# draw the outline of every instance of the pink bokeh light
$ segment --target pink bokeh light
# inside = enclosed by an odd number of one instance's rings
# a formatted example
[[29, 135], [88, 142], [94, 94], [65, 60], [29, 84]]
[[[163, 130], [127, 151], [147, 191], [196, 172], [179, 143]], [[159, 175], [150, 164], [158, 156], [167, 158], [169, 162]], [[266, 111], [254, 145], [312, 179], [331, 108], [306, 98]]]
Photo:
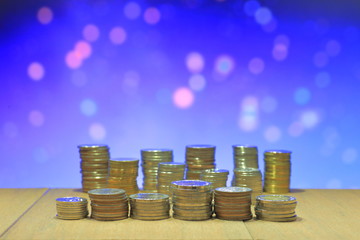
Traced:
[[161, 15], [160, 11], [157, 8], [153, 7], [149, 7], [151, 8], [147, 8], [144, 13], [144, 18], [145, 22], [151, 25], [155, 25], [156, 24], [160, 21]]
[[48, 7], [42, 7], [38, 10], [37, 14], [37, 18], [40, 23], [45, 25], [50, 23], [53, 19], [53, 14], [52, 10]]
[[28, 67], [27, 72], [30, 78], [35, 81], [39, 81], [44, 77], [45, 73], [45, 71], [43, 65], [38, 62], [32, 62]]
[[195, 97], [194, 96], [193, 92], [188, 88], [184, 87], [179, 87], [181, 88], [176, 89], [174, 93], [173, 94], [173, 103], [174, 103], [176, 107], [183, 109], [189, 108], [194, 102]]
[[126, 41], [127, 35], [126, 31], [121, 27], [115, 27], [110, 31], [109, 36], [110, 40], [113, 44], [118, 45], [122, 44]]
[[85, 26], [82, 33], [83, 33], [83, 35], [84, 39], [90, 42], [94, 42], [95, 41], [99, 38], [100, 32], [97, 26], [92, 24], [89, 24]]

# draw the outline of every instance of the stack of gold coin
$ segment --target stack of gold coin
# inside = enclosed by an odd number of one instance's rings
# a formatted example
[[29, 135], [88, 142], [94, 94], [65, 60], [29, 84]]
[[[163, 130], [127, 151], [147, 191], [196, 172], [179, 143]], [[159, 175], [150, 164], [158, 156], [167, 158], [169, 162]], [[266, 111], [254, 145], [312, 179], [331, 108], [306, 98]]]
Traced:
[[256, 195], [257, 196], [262, 194], [262, 176], [260, 170], [256, 168], [238, 168], [234, 169], [234, 177], [232, 182], [232, 186], [244, 187], [251, 188], [252, 190], [252, 203], [255, 204]]
[[202, 172], [200, 176], [200, 179], [204, 181], [210, 182], [212, 183], [212, 187], [213, 189], [221, 187], [226, 187], [229, 171], [224, 169], [207, 169]]
[[72, 220], [82, 219], [87, 217], [88, 213], [88, 202], [86, 198], [78, 197], [64, 197], [60, 198], [57, 198], [56, 200], [57, 216], [59, 219]]
[[169, 218], [170, 205], [169, 200], [169, 196], [165, 194], [157, 193], [139, 193], [137, 194], [129, 195], [131, 210], [130, 214], [131, 218], [142, 220], [160, 220]]
[[269, 150], [264, 153], [265, 168], [264, 191], [268, 193], [279, 194], [284, 193], [288, 193], [290, 190], [290, 178], [291, 164], [290, 160], [291, 156], [291, 152], [283, 150]]
[[138, 193], [139, 191], [137, 182], [139, 159], [133, 158], [114, 158], [109, 160], [109, 166], [108, 188], [113, 188], [122, 189], [126, 191], [127, 195]]
[[295, 197], [280, 195], [259, 195], [256, 200], [255, 212], [257, 219], [264, 220], [268, 221], [283, 222], [295, 221], [297, 217], [295, 210], [297, 202]]
[[187, 167], [186, 178], [189, 179], [200, 179], [200, 176], [203, 171], [209, 169], [214, 169], [215, 167], [215, 149], [216, 147], [212, 145], [189, 145], [187, 146], [186, 147], [186, 161]]
[[125, 190], [119, 189], [106, 188], [104, 189], [95, 189], [88, 192], [91, 202], [91, 217], [97, 220], [102, 220], [106, 221], [119, 220], [124, 219], [128, 217], [129, 206], [128, 205], [128, 199]]
[[110, 157], [109, 148], [107, 145], [91, 144], [78, 145], [81, 161], [82, 185], [82, 191], [86, 192], [93, 189], [105, 188], [107, 186], [108, 166], [108, 162]]
[[240, 187], [222, 187], [214, 189], [214, 207], [215, 213], [217, 218], [227, 220], [247, 220], [252, 219], [251, 206], [251, 195], [252, 191], [250, 188]]
[[258, 150], [256, 146], [240, 145], [233, 145], [234, 168], [259, 168], [258, 163]]
[[185, 165], [184, 163], [170, 162], [162, 162], [164, 163], [159, 163], [158, 174], [158, 182], [157, 189], [159, 193], [161, 193], [166, 194], [170, 196], [171, 194], [170, 188], [171, 182], [184, 179]]
[[173, 217], [177, 219], [186, 220], [206, 220], [212, 218], [212, 184], [209, 182], [198, 180], [183, 180], [172, 182], [171, 187], [172, 192], [173, 212]]
[[169, 149], [142, 149], [141, 152], [143, 177], [143, 187], [145, 191], [157, 192], [157, 183], [158, 183], [157, 179], [159, 163], [164, 162], [172, 162], [173, 160], [173, 151]]

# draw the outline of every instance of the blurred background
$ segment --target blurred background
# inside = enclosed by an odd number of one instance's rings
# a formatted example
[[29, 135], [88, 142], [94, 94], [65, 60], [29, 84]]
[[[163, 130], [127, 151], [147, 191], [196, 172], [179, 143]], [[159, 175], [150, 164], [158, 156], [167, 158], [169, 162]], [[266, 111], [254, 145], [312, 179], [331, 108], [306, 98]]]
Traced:
[[[87, 143], [103, 143], [109, 145], [112, 157], [140, 157], [141, 148], [170, 148], [174, 150], [175, 161], [184, 162], [186, 144], [212, 144], [217, 146], [216, 159], [218, 168], [233, 169], [232, 144], [249, 144], [259, 146], [259, 165], [263, 168], [263, 151], [270, 149], [292, 150], [292, 170], [291, 187], [296, 188], [360, 188], [360, 152], [360, 31], [359, 1], [354, 1], [218, 0], [147, 1], [77, 0], [58, 1], [42, 0], [32, 1], [6, 0], [0, 2], [0, 143], [1, 158], [0, 187], [81, 187], [80, 160], [77, 145]], [[138, 185], [142, 186], [141, 172]]]

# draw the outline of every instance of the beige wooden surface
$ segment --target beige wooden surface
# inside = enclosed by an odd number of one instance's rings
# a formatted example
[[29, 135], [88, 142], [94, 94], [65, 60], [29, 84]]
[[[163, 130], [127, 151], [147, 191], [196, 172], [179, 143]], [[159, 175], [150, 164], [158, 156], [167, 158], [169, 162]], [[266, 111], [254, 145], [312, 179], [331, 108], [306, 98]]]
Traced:
[[0, 189], [0, 236], [23, 214], [47, 191], [47, 188], [40, 189]]
[[[206, 221], [192, 222], [172, 219], [157, 221], [144, 221], [129, 219], [111, 222], [105, 222], [88, 219], [68, 221], [56, 219], [55, 198], [66, 196], [80, 196], [87, 197], [87, 194], [71, 189], [51, 189], [14, 224], [0, 237], [7, 239], [360, 239], [360, 210], [358, 206], [360, 202], [360, 190], [296, 190], [290, 194], [298, 199], [297, 213], [299, 218], [296, 222], [281, 223], [253, 220], [244, 222], [230, 221], [224, 221], [215, 219]], [[1, 225], [6, 222], [0, 218]]]

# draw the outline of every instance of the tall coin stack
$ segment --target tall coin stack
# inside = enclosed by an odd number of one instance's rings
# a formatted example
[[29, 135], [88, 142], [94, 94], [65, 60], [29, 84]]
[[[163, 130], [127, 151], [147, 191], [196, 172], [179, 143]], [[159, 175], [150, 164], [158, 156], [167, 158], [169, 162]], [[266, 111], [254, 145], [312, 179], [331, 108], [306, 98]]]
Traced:
[[215, 213], [217, 218], [227, 220], [247, 220], [252, 219], [251, 206], [251, 194], [252, 190], [249, 188], [239, 187], [222, 187], [214, 189], [214, 207]]
[[268, 193], [272, 193], [277, 194], [290, 192], [290, 178], [291, 164], [290, 160], [291, 156], [291, 152], [283, 150], [271, 150], [264, 153], [265, 169], [264, 191]]
[[172, 191], [173, 213], [173, 217], [177, 219], [186, 220], [206, 220], [212, 218], [212, 184], [208, 182], [199, 180], [183, 180], [172, 182], [171, 187]]
[[200, 180], [206, 181], [212, 183], [212, 187], [213, 189], [221, 187], [226, 187], [229, 171], [224, 169], [207, 169], [202, 172], [200, 176]]
[[63, 197], [61, 198], [57, 198], [56, 201], [57, 216], [59, 219], [70, 220], [76, 220], [86, 218], [88, 214], [88, 202], [86, 198], [78, 197]]
[[238, 168], [234, 169], [234, 177], [232, 182], [232, 186], [244, 187], [251, 188], [252, 190], [252, 203], [255, 204], [256, 195], [257, 196], [262, 194], [262, 176], [260, 170], [257, 168]]
[[128, 218], [128, 213], [129, 209], [127, 196], [124, 190], [120, 189], [104, 188], [106, 189], [95, 189], [88, 192], [91, 202], [91, 217], [97, 220], [110, 221], [115, 220], [119, 220], [123, 219]]
[[257, 219], [264, 220], [268, 221], [283, 222], [295, 221], [297, 217], [295, 210], [297, 202], [295, 197], [279, 195], [262, 195], [257, 197], [256, 201], [255, 212]]
[[93, 189], [105, 188], [107, 186], [108, 166], [108, 162], [110, 157], [109, 148], [107, 145], [91, 144], [78, 145], [81, 161], [80, 166], [81, 164], [82, 182], [82, 191], [86, 192]]
[[160, 220], [169, 218], [170, 205], [169, 200], [169, 196], [165, 194], [157, 193], [140, 193], [134, 194], [129, 196], [131, 209], [130, 216], [135, 219], [142, 220]]
[[210, 169], [214, 169], [215, 167], [215, 146], [211, 145], [190, 145], [186, 146], [186, 161], [187, 167], [186, 178], [189, 179], [200, 179], [200, 174], [205, 170]]
[[142, 165], [143, 177], [144, 175], [143, 182], [143, 186], [144, 190], [149, 191], [157, 192], [157, 183], [158, 183], [157, 179], [159, 163], [164, 162], [172, 162], [173, 160], [173, 151], [169, 149], [142, 149], [141, 151]]
[[138, 193], [139, 191], [137, 182], [139, 159], [133, 158], [114, 158], [109, 160], [109, 166], [108, 188], [112, 188], [123, 189], [126, 191], [127, 195]]
[[164, 163], [159, 163], [158, 174], [158, 182], [157, 189], [159, 193], [167, 194], [167, 195], [171, 196], [171, 193], [170, 188], [171, 182], [184, 179], [185, 165], [184, 163], [168, 162], [162, 162]]
[[234, 168], [259, 168], [258, 163], [258, 150], [256, 146], [240, 145], [233, 145]]

